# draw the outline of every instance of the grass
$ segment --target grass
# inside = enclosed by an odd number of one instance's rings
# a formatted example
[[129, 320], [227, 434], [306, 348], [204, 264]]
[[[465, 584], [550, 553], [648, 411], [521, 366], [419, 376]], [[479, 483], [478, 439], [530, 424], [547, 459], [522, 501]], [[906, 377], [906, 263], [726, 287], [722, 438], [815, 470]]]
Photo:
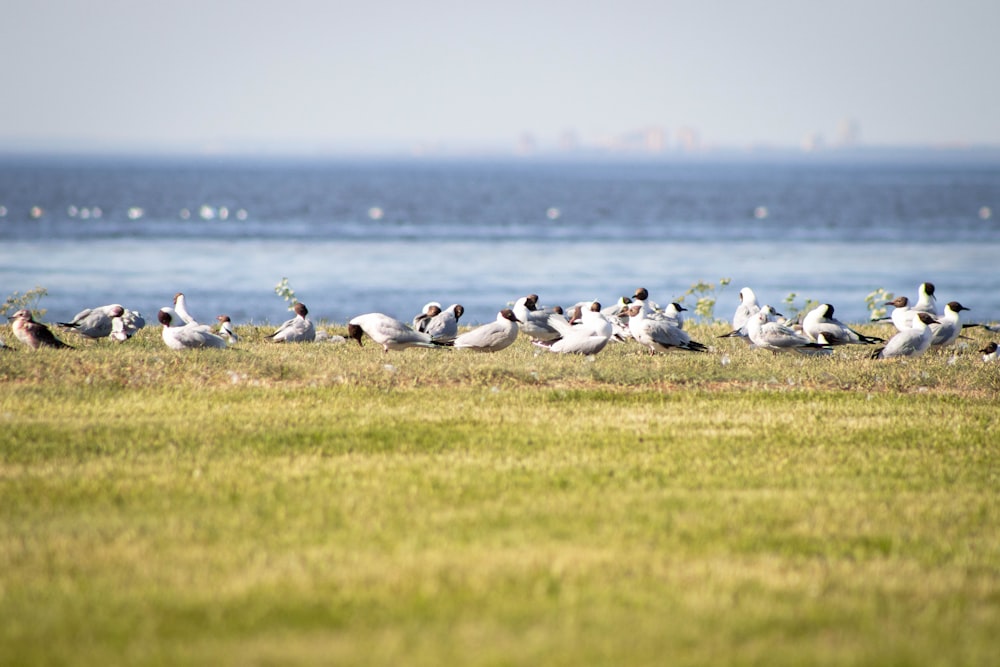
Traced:
[[126, 345], [81, 342], [79, 351], [12, 352], [0, 356], [0, 655], [3, 664], [748, 665], [975, 665], [995, 662], [1000, 624], [1000, 411], [1000, 366], [983, 364], [976, 353], [984, 334], [959, 353], [932, 354], [907, 362], [874, 362], [860, 349], [839, 350], [832, 358], [774, 357], [696, 326], [693, 338], [718, 344], [713, 353], [648, 356], [633, 345], [612, 346], [592, 360], [541, 353], [523, 341], [497, 356], [428, 349], [385, 354], [372, 345], [268, 345], [249, 327], [238, 350], [177, 353], [164, 348], [154, 327]]

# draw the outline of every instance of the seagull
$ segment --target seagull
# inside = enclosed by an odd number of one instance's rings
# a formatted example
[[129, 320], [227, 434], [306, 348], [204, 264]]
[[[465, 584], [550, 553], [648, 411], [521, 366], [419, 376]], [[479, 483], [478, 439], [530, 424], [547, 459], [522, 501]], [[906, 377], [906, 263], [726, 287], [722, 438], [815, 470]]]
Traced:
[[983, 362], [996, 362], [998, 359], [998, 346], [996, 342], [990, 342], [983, 348], [978, 351], [983, 354]]
[[601, 313], [601, 306], [599, 302], [593, 301], [585, 311], [581, 306], [575, 306], [573, 318], [568, 322], [558, 314], [550, 315], [550, 323], [561, 332], [561, 337], [554, 341], [533, 341], [534, 344], [545, 348], [554, 353], [592, 355], [599, 353], [607, 344], [613, 333], [612, 323]]
[[734, 313], [732, 323], [734, 331], [743, 331], [745, 326], [750, 318], [757, 313], [760, 309], [757, 298], [753, 290], [749, 287], [745, 287], [740, 290], [739, 296], [740, 302]]
[[650, 300], [649, 299], [649, 293], [647, 289], [643, 287], [640, 287], [636, 289], [632, 299], [635, 301], [642, 301], [648, 306], [647, 316], [649, 312], [658, 313], [662, 312], [662, 310], [658, 304]]
[[925, 312], [920, 312], [914, 317], [912, 326], [899, 332], [890, 339], [885, 346], [873, 352], [871, 357], [881, 359], [897, 357], [916, 357], [922, 355], [930, 346], [933, 335], [929, 325], [938, 321]]
[[451, 342], [458, 336], [458, 321], [464, 312], [464, 308], [459, 304], [453, 304], [443, 311], [439, 309], [437, 313], [423, 321], [417, 330], [428, 333], [435, 342]]
[[174, 312], [176, 312], [177, 316], [187, 324], [196, 323], [196, 320], [189, 313], [186, 307], [186, 296], [181, 292], [177, 292], [174, 297]]
[[934, 317], [938, 316], [935, 293], [935, 287], [933, 283], [925, 282], [918, 287], [918, 298], [917, 302], [911, 309], [918, 312], [926, 312]]
[[814, 341], [804, 334], [797, 332], [792, 328], [771, 319], [773, 310], [770, 306], [764, 306], [746, 322], [747, 336], [752, 344], [757, 347], [769, 350], [773, 353], [793, 351], [807, 353], [828, 348], [828, 346]]
[[558, 310], [546, 309], [539, 309], [537, 305], [538, 295], [530, 294], [517, 300], [514, 305], [513, 311], [520, 325], [520, 330], [534, 340], [549, 341], [557, 339], [560, 335], [558, 331], [548, 324], [548, 316], [554, 312], [559, 312]]
[[411, 327], [418, 331], [423, 331], [423, 328], [428, 320], [432, 317], [442, 312], [442, 307], [440, 303], [435, 301], [431, 301], [424, 305], [420, 313], [413, 318]]
[[362, 333], [367, 334], [376, 343], [382, 346], [386, 354], [390, 349], [403, 350], [410, 347], [439, 347], [445, 343], [435, 343], [427, 333], [416, 331], [405, 323], [382, 313], [369, 313], [353, 317], [348, 324], [348, 333], [347, 337], [355, 340], [362, 346]]
[[227, 348], [227, 343], [225, 339], [213, 333], [208, 325], [204, 325], [194, 322], [178, 325], [174, 324], [174, 317], [167, 309], [161, 309], [158, 314], [158, 321], [163, 325], [161, 333], [164, 342], [170, 349], [181, 350], [201, 348]]
[[312, 322], [307, 319], [308, 309], [302, 302], [296, 302], [293, 307], [296, 316], [282, 323], [276, 331], [266, 337], [274, 342], [311, 342], [315, 340], [315, 328]]
[[468, 349], [480, 352], [496, 352], [504, 349], [515, 343], [519, 330], [518, 321], [512, 309], [506, 308], [498, 312], [496, 320], [461, 334], [454, 340], [454, 348], [459, 349]]
[[112, 318], [122, 316], [126, 310], [119, 304], [111, 304], [109, 305], [86, 309], [76, 314], [70, 322], [56, 322], [58, 326], [74, 331], [87, 338], [95, 339], [109, 336], [112, 332]]
[[707, 351], [707, 347], [700, 343], [691, 340], [688, 333], [664, 320], [647, 318], [642, 306], [634, 303], [628, 308], [629, 324], [629, 329], [634, 339], [641, 344], [649, 348], [651, 354], [672, 349], [701, 352]]
[[822, 334], [824, 339], [823, 344], [829, 345], [885, 343], [884, 339], [866, 336], [855, 331], [834, 317], [834, 307], [830, 304], [823, 304], [807, 313], [802, 321], [803, 331], [813, 340], [819, 343], [819, 338]]
[[687, 312], [687, 309], [677, 302], [671, 302], [663, 311], [663, 318], [677, 327], [683, 329], [684, 319], [683, 312]]
[[899, 296], [892, 300], [885, 302], [886, 306], [894, 306], [893, 310], [890, 314], [890, 318], [897, 331], [903, 331], [910, 328], [916, 311], [909, 307], [909, 299], [905, 296]]
[[953, 344], [961, 334], [963, 327], [960, 321], [960, 311], [967, 310], [971, 310], [963, 306], [957, 301], [951, 301], [945, 305], [943, 316], [938, 318], [938, 323], [930, 325], [932, 335], [931, 346], [937, 348], [944, 348]]
[[219, 335], [226, 339], [229, 344], [234, 344], [239, 342], [239, 337], [233, 328], [230, 316], [222, 313], [215, 318], [219, 321]]
[[60, 348], [73, 348], [69, 345], [56, 338], [48, 327], [34, 319], [30, 309], [20, 309], [10, 317], [12, 331], [16, 338], [33, 349], [37, 349], [41, 347]]

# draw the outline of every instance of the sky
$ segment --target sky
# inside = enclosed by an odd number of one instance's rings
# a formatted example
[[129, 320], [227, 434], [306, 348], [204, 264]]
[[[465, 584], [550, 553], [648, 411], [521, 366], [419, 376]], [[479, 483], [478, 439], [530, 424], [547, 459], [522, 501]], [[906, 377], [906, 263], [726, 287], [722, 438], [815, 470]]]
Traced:
[[670, 146], [680, 128], [693, 128], [703, 147], [800, 146], [808, 136], [833, 145], [845, 120], [854, 122], [864, 146], [1000, 144], [1000, 3], [995, 0], [748, 0], [480, 1], [288, 0], [0, 0], [0, 149], [201, 151], [344, 151], [505, 149], [530, 136], [538, 146], [555, 145], [567, 136], [586, 146], [651, 126], [664, 128]]

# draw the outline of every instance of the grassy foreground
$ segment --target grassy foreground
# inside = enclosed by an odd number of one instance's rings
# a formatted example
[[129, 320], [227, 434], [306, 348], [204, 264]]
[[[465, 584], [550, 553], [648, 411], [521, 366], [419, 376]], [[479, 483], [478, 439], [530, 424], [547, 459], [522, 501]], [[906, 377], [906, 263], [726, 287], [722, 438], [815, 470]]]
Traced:
[[0, 353], [0, 664], [753, 665], [987, 665], [1000, 656], [1000, 365], [984, 365], [974, 352], [986, 338], [979, 333], [964, 354], [933, 354], [904, 363], [868, 361], [862, 348], [839, 350], [831, 358], [774, 357], [695, 326], [694, 339], [718, 344], [711, 354], [644, 355], [636, 345], [613, 346], [592, 360], [541, 353], [523, 341], [497, 356], [426, 349], [385, 355], [373, 345], [266, 345], [251, 328], [237, 350], [176, 353], [164, 348], [154, 327], [127, 344], [80, 343], [80, 350]]

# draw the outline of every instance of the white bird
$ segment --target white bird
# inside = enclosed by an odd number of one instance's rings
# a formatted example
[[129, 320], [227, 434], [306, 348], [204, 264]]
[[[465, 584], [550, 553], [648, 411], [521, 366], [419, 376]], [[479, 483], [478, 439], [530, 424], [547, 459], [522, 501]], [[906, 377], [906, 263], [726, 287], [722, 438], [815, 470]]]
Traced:
[[158, 314], [158, 320], [162, 326], [161, 334], [164, 342], [170, 349], [181, 350], [203, 348], [227, 348], [227, 342], [221, 337], [213, 333], [208, 325], [202, 325], [196, 322], [181, 324], [175, 324], [173, 315], [166, 309], [161, 309]]
[[177, 316], [187, 324], [197, 323], [196, 319], [191, 316], [186, 307], [186, 296], [181, 292], [177, 292], [174, 297], [174, 304], [173, 309]]
[[459, 349], [468, 349], [480, 352], [495, 352], [505, 349], [514, 343], [519, 333], [518, 321], [512, 309], [506, 308], [498, 312], [496, 320], [461, 334], [454, 340], [454, 348]]
[[935, 293], [935, 287], [933, 283], [925, 282], [918, 287], [918, 298], [916, 304], [912, 305], [912, 310], [919, 312], [926, 312], [933, 317], [938, 316]]
[[802, 321], [803, 332], [818, 343], [821, 335], [824, 339], [824, 344], [832, 345], [885, 343], [882, 339], [867, 336], [855, 331], [834, 317], [834, 307], [830, 304], [822, 304], [806, 314]]
[[233, 328], [230, 316], [222, 313], [215, 318], [219, 321], [219, 335], [226, 339], [231, 344], [239, 343], [239, 337]]
[[771, 320], [773, 309], [766, 305], [746, 322], [746, 330], [748, 338], [754, 346], [768, 350], [775, 354], [779, 352], [798, 352], [807, 353], [818, 350], [826, 349], [828, 346], [815, 342], [806, 335], [776, 321]]
[[554, 312], [557, 313], [561, 311], [554, 309], [543, 309], [538, 307], [537, 302], [539, 297], [534, 293], [518, 299], [515, 303], [513, 309], [514, 314], [520, 324], [520, 330], [534, 340], [549, 341], [557, 339], [561, 334], [548, 323], [548, 316]]
[[434, 341], [441, 342], [451, 342], [458, 336], [458, 321], [464, 312], [464, 308], [459, 304], [452, 304], [447, 309], [441, 310], [421, 323], [418, 330], [429, 334]]
[[642, 301], [647, 306], [648, 310], [646, 313], [648, 317], [650, 312], [655, 313], [659, 313], [663, 310], [657, 303], [650, 300], [649, 297], [649, 293], [647, 289], [643, 287], [640, 287], [635, 290], [633, 297], [633, 301]]
[[34, 320], [32, 312], [27, 309], [21, 309], [9, 317], [13, 334], [21, 342], [36, 350], [41, 347], [54, 348], [65, 348], [76, 349], [57, 338], [47, 326]]
[[439, 302], [433, 301], [424, 305], [420, 313], [413, 318], [412, 323], [412, 328], [418, 331], [423, 331], [423, 327], [430, 318], [442, 312], [442, 306]]
[[125, 310], [120, 304], [109, 304], [109, 305], [86, 309], [76, 314], [70, 322], [56, 322], [58, 326], [71, 330], [87, 338], [97, 339], [109, 336], [112, 332], [112, 321], [114, 317], [119, 317], [124, 314]]
[[405, 323], [382, 313], [369, 313], [353, 317], [348, 324], [348, 337], [355, 340], [362, 346], [362, 334], [366, 334], [376, 343], [382, 346], [386, 354], [390, 349], [397, 350], [403, 350], [412, 347], [423, 347], [427, 348], [438, 347], [442, 344], [435, 343], [427, 333], [416, 331]]
[[998, 346], [996, 342], [990, 342], [983, 348], [978, 351], [983, 354], [983, 362], [996, 362], [998, 359]]
[[275, 342], [311, 342], [315, 340], [315, 328], [312, 322], [307, 318], [308, 310], [302, 302], [296, 302], [293, 307], [296, 316], [282, 323], [277, 330], [266, 337]]
[[930, 347], [932, 335], [929, 325], [937, 321], [927, 313], [921, 312], [914, 317], [912, 326], [899, 332], [888, 341], [885, 347], [877, 350], [872, 354], [872, 358], [915, 357], [922, 355]]
[[664, 320], [665, 319], [679, 328], [683, 329], [685, 318], [682, 313], [688, 310], [679, 303], [677, 302], [671, 302], [663, 311]]
[[885, 305], [894, 307], [890, 314], [890, 318], [897, 331], [902, 331], [911, 328], [916, 313], [909, 305], [909, 299], [905, 296], [899, 296], [892, 300], [885, 302]]
[[749, 319], [759, 311], [760, 307], [756, 296], [753, 290], [749, 287], [745, 287], [740, 290], [739, 296], [740, 302], [734, 313], [732, 323], [732, 327], [734, 331], [743, 331]]
[[641, 305], [633, 303], [628, 310], [629, 320], [629, 329], [634, 339], [641, 344], [649, 348], [651, 354], [660, 351], [667, 351], [673, 349], [701, 352], [707, 351], [707, 347], [700, 343], [691, 340], [688, 333], [664, 320], [660, 319], [652, 319], [646, 316]]
[[558, 314], [550, 315], [550, 323], [561, 332], [561, 337], [554, 341], [532, 341], [537, 345], [545, 348], [554, 353], [592, 355], [599, 353], [607, 344], [613, 333], [612, 323], [601, 313], [601, 304], [595, 301], [590, 303], [585, 311], [582, 306], [575, 306], [573, 317], [568, 322]]
[[960, 319], [960, 311], [967, 310], [971, 310], [963, 306], [957, 301], [952, 301], [945, 305], [943, 316], [939, 317], [937, 323], [929, 325], [932, 333], [931, 346], [937, 348], [944, 348], [953, 344], [959, 337], [963, 329]]

